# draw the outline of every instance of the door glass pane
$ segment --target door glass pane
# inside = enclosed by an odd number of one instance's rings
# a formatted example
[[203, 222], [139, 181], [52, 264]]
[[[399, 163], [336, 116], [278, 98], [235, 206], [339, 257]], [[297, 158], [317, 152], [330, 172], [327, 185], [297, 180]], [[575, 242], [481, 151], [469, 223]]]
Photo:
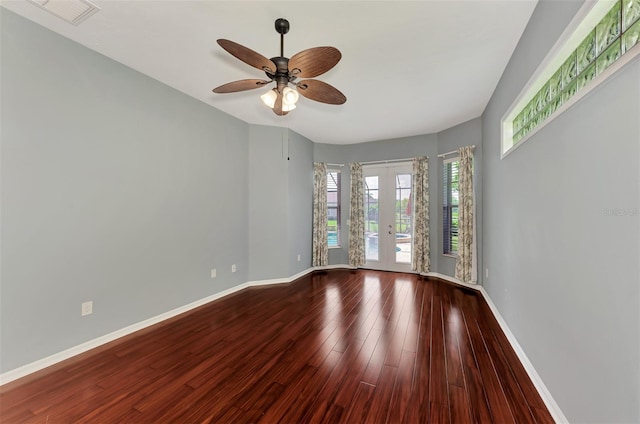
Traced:
[[396, 174], [396, 197], [395, 201], [396, 205], [395, 212], [395, 234], [396, 240], [395, 253], [396, 251], [395, 259], [396, 263], [411, 263], [412, 235], [411, 221], [412, 213], [411, 192], [412, 178], [412, 174]]
[[337, 171], [329, 171], [327, 174], [327, 233], [328, 247], [340, 247], [340, 179], [341, 173]]
[[365, 256], [367, 261], [379, 261], [378, 243], [379, 211], [379, 176], [369, 176], [365, 178], [365, 198], [364, 202], [365, 218]]

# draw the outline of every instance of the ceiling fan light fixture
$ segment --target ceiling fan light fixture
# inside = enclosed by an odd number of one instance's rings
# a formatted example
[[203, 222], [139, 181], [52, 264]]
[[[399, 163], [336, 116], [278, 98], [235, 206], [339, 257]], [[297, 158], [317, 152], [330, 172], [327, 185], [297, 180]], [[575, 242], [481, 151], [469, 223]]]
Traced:
[[284, 112], [288, 112], [296, 108], [296, 105], [294, 104], [285, 104], [283, 101], [282, 111]]
[[276, 89], [271, 89], [268, 91], [260, 96], [264, 104], [270, 108], [272, 108], [275, 106], [275, 102], [277, 98], [277, 94], [275, 90]]
[[299, 93], [295, 90], [289, 87], [285, 87], [283, 90], [283, 106], [286, 105], [293, 105], [295, 109], [295, 104], [296, 104], [299, 98]]

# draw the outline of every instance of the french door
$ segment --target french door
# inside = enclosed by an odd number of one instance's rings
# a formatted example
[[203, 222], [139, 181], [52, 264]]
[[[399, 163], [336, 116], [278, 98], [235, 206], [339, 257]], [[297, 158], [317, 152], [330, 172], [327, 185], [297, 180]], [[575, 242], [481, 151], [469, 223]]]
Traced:
[[410, 162], [390, 164], [363, 166], [364, 186], [365, 197], [364, 201], [365, 225], [365, 252], [366, 262], [365, 267], [374, 269], [405, 272], [411, 271], [412, 241], [412, 205], [411, 201], [412, 181], [412, 167]]

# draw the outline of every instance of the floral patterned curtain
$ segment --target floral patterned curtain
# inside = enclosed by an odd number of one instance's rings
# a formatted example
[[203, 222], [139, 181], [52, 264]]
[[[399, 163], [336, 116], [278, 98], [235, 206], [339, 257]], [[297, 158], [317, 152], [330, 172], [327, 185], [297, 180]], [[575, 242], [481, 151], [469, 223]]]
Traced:
[[457, 149], [460, 157], [459, 168], [459, 178], [458, 189], [459, 197], [458, 220], [459, 228], [457, 257], [455, 271], [455, 278], [467, 283], [475, 283], [477, 279], [475, 267], [476, 257], [475, 259], [474, 222], [474, 200], [473, 177], [473, 147], [467, 146]]
[[350, 201], [350, 216], [349, 239], [349, 264], [356, 267], [365, 265], [364, 232], [364, 183], [362, 167], [361, 163], [350, 163], [351, 180]]
[[313, 266], [326, 266], [328, 263], [328, 232], [327, 221], [328, 217], [327, 202], [327, 167], [326, 163], [315, 162], [314, 165], [314, 184], [313, 207], [313, 237], [312, 262]]
[[430, 271], [430, 250], [429, 227], [429, 194], [428, 171], [428, 157], [418, 157], [413, 159], [413, 186], [412, 195], [414, 207], [413, 216], [414, 217], [413, 224], [414, 229], [413, 234], [412, 265], [412, 270], [422, 274]]

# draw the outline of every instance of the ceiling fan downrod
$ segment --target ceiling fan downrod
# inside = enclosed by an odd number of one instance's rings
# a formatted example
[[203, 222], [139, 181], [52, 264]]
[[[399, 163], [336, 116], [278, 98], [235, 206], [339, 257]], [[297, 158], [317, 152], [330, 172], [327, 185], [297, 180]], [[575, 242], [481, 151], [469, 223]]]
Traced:
[[275, 27], [276, 31], [280, 34], [280, 56], [284, 58], [284, 34], [288, 33], [290, 26], [289, 21], [283, 18], [278, 18], [275, 22]]
[[267, 71], [267, 75], [275, 81], [277, 85], [276, 89], [281, 93], [291, 80], [290, 78], [288, 66], [289, 59], [284, 56], [284, 35], [289, 32], [290, 26], [289, 21], [283, 18], [278, 18], [275, 22], [275, 29], [280, 35], [280, 56], [278, 57], [271, 58], [271, 60], [277, 67], [275, 74], [269, 74]]

